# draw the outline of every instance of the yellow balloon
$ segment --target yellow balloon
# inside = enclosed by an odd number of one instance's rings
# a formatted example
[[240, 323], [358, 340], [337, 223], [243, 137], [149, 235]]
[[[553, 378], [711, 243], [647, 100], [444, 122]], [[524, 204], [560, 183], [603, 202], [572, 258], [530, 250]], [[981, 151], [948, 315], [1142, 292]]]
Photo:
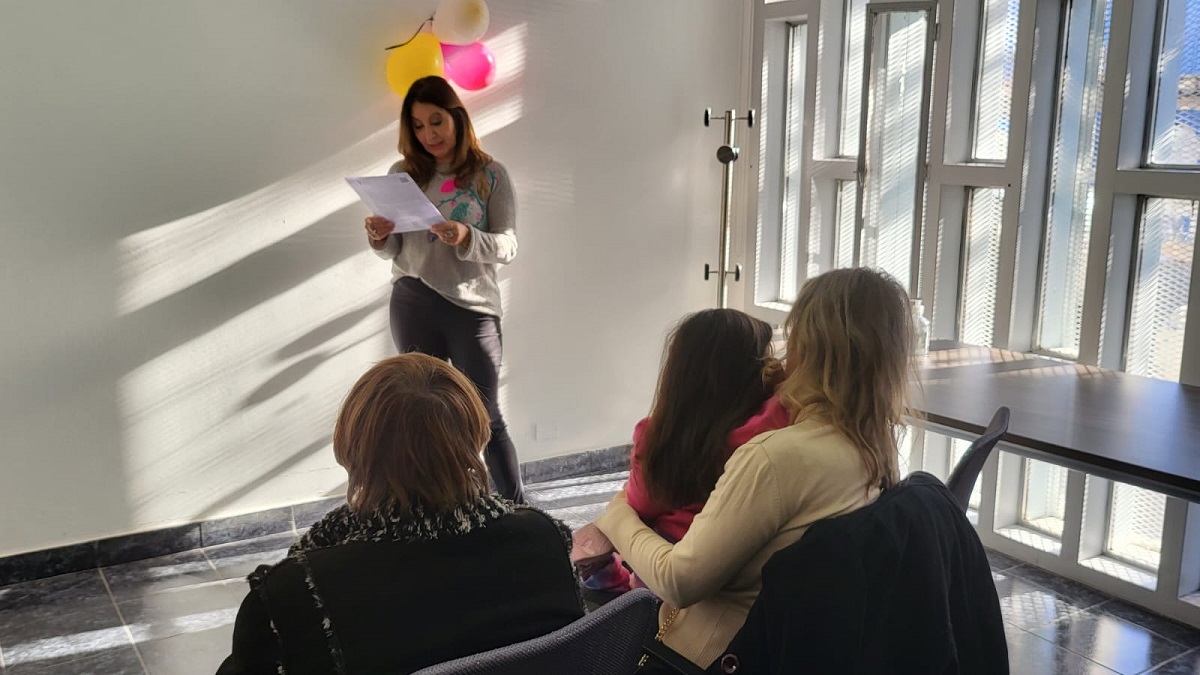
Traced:
[[420, 33], [410, 42], [391, 51], [386, 66], [386, 74], [389, 85], [399, 96], [404, 96], [415, 81], [421, 78], [433, 75], [442, 76], [444, 72], [441, 46], [435, 37], [427, 33]]

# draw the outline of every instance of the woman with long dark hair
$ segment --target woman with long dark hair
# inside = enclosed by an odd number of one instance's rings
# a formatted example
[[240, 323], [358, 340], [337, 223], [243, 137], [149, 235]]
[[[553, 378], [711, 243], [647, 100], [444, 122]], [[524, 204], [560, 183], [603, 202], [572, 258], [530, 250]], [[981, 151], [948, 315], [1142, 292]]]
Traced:
[[496, 268], [513, 260], [517, 251], [514, 190], [505, 168], [481, 149], [468, 113], [454, 89], [444, 79], [434, 76], [416, 80], [405, 97], [401, 108], [399, 150], [403, 158], [389, 172], [408, 172], [447, 220], [425, 232], [395, 233], [393, 222], [375, 215], [364, 221], [369, 243], [379, 256], [393, 262], [393, 289], [389, 306], [392, 337], [399, 352], [418, 351], [449, 361], [477, 386], [489, 411], [491, 435], [485, 454], [486, 464], [501, 496], [522, 503], [524, 497], [516, 451], [498, 405], [499, 373], [502, 359], [501, 300]]
[[[734, 309], [709, 309], [689, 315], [678, 324], [667, 339], [665, 355], [650, 416], [635, 425], [629, 481], [625, 489], [626, 500], [644, 522], [670, 542], [681, 539], [706, 502], [733, 451], [760, 434], [789, 425], [790, 420], [774, 391], [783, 370], [772, 354], [770, 325]], [[582, 565], [586, 585], [593, 590], [622, 591], [629, 587], [630, 577], [617, 562], [605, 559]]]

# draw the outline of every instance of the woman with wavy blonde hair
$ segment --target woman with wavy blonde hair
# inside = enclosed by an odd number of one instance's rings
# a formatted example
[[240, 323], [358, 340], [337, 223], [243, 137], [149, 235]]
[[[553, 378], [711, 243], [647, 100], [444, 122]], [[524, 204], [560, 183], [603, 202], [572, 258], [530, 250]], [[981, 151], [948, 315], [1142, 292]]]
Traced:
[[[608, 538], [577, 538], [577, 557], [612, 546], [647, 586], [664, 600], [659, 619], [663, 643], [704, 668], [718, 658], [742, 624], [761, 587], [761, 568], [774, 553], [799, 540], [813, 522], [861, 509], [898, 480], [896, 439], [906, 407], [911, 331], [906, 291], [892, 278], [874, 270], [860, 268], [833, 270], [809, 281], [801, 290], [787, 320], [786, 374], [778, 392], [793, 421], [792, 425], [756, 437], [734, 452], [704, 507], [681, 540], [672, 544], [642, 522], [622, 491], [594, 524]], [[642, 670], [657, 673], [653, 662]]]

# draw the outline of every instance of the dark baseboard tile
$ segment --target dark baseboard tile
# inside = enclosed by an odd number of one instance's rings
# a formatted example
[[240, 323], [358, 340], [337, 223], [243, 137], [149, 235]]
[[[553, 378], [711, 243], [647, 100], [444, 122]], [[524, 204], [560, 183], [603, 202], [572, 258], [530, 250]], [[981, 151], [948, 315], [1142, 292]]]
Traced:
[[522, 478], [525, 483], [535, 483], [599, 473], [612, 472], [628, 470], [631, 445], [617, 446], [527, 462], [521, 465]]
[[291, 506], [296, 529], [300, 530], [308, 528], [329, 512], [346, 502], [345, 497], [335, 497]]
[[[0, 558], [0, 587], [41, 578], [161, 556], [215, 545], [308, 528], [327, 513], [345, 502], [345, 497], [334, 497], [264, 511], [127, 535]], [[629, 469], [630, 446], [624, 445], [527, 462], [520, 465], [524, 483], [533, 483]]]
[[103, 539], [95, 542], [97, 549], [97, 564], [102, 567], [140, 560], [198, 548], [202, 546], [201, 523], [193, 523], [185, 525]]
[[285, 506], [277, 508], [230, 517], [205, 521], [200, 523], [201, 545], [205, 547], [282, 533], [294, 531], [293, 506]]
[[98, 568], [97, 553], [97, 541], [20, 554], [0, 559], [0, 587], [46, 577], [89, 569]]

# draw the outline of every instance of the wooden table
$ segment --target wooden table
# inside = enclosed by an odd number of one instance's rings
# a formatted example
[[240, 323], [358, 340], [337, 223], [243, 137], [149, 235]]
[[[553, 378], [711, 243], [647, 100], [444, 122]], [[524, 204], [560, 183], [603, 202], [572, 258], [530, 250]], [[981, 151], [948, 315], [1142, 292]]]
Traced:
[[974, 435], [981, 433], [998, 407], [1007, 405], [1013, 413], [1006, 441], [1022, 454], [1200, 503], [1200, 389], [1027, 354], [935, 341], [928, 356], [920, 358], [921, 387], [914, 388], [913, 405], [931, 424]]

